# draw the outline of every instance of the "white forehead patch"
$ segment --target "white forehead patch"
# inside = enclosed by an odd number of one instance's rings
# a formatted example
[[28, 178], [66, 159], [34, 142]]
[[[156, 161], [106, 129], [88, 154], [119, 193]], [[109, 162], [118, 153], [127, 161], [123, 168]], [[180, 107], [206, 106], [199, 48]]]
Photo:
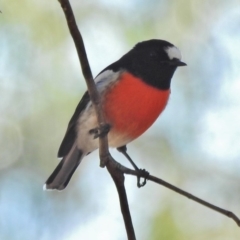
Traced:
[[170, 46], [172, 47], [168, 47], [164, 49], [168, 56], [171, 61], [174, 57], [175, 58], [181, 60], [182, 57], [180, 52], [178, 48], [174, 46]]

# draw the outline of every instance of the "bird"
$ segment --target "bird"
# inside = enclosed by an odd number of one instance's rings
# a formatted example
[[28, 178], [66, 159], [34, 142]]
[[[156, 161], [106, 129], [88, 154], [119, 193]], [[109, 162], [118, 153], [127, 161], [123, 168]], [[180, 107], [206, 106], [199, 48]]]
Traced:
[[[167, 105], [170, 93], [171, 80], [176, 69], [187, 64], [181, 61], [181, 53], [179, 49], [171, 43], [167, 41], [158, 39], [151, 39], [138, 43], [129, 51], [118, 60], [101, 71], [94, 80], [98, 91], [100, 95], [103, 112], [106, 121], [110, 127], [108, 135], [108, 139], [109, 147], [116, 148], [121, 152], [126, 151], [126, 145], [134, 140], [144, 133], [155, 121], [163, 111]], [[98, 125], [96, 114], [88, 92], [86, 91], [76, 108], [75, 112], [69, 122], [66, 132], [59, 149], [58, 156], [61, 160], [44, 185], [44, 190], [61, 190], [65, 189], [75, 171], [84, 157], [99, 148], [99, 141], [93, 135], [93, 129], [97, 129]]]

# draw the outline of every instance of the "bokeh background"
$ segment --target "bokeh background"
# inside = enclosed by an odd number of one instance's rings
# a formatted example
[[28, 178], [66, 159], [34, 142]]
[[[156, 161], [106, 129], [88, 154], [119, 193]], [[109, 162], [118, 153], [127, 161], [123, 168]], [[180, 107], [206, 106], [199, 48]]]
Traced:
[[[120, 1], [94, 0], [83, 1], [71, 0], [78, 24], [83, 36], [94, 76], [108, 65], [123, 55], [139, 41], [155, 38], [168, 40], [180, 48], [184, 60], [189, 66], [177, 70], [172, 81], [172, 93], [168, 106], [163, 114], [145, 134], [128, 146], [129, 153], [139, 166], [175, 185], [217, 205], [232, 211], [240, 217], [240, 0], [147, 0]], [[86, 87], [82, 76], [73, 42], [69, 34], [62, 10], [57, 0], [20, 0], [2, 0], [0, 4], [0, 92], [0, 240], [47, 240], [51, 239], [68, 240], [84, 239], [113, 240], [124, 240], [126, 236], [115, 187], [106, 169], [100, 169], [97, 150], [83, 161], [66, 190], [62, 192], [44, 192], [41, 187], [58, 162], [56, 154], [70, 118]], [[201, 240], [231, 240], [240, 239], [240, 230], [232, 220], [151, 182], [141, 189], [136, 188], [136, 178], [127, 175], [126, 184], [137, 240], [184, 240], [188, 239]], [[112, 150], [113, 156], [122, 163], [129, 166], [127, 162], [116, 150]]]

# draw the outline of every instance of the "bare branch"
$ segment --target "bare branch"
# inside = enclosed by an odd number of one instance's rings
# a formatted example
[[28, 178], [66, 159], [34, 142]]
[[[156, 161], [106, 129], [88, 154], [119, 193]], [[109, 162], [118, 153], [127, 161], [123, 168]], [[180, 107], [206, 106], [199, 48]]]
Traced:
[[124, 220], [126, 231], [127, 231], [128, 239], [134, 240], [136, 239], [132, 222], [129, 208], [128, 203], [127, 196], [124, 184], [124, 175], [122, 170], [121, 172], [121, 168], [119, 164], [113, 160], [114, 161], [109, 161], [109, 163], [107, 165], [108, 170], [112, 177], [116, 186], [118, 193], [120, 202], [121, 210]]
[[[188, 198], [205, 206], [226, 216], [234, 220], [240, 228], [240, 220], [234, 213], [216, 206], [197, 197], [165, 181], [161, 179], [151, 175], [150, 175], [146, 178], [149, 180], [153, 182], [157, 183], [166, 187]], [[122, 171], [126, 174], [134, 175], [135, 176], [139, 176], [139, 172], [137, 172], [134, 170], [132, 170], [121, 165], [121, 171]]]
[[[87, 56], [84, 45], [83, 39], [79, 30], [78, 29], [72, 9], [70, 4], [68, 0], [59, 0], [65, 15], [67, 21], [68, 27], [75, 44], [80, 62], [81, 67], [83, 75], [85, 79], [90, 97], [96, 112], [97, 117], [99, 125], [99, 127], [104, 127], [106, 124], [103, 114], [100, 96], [95, 85], [91, 71]], [[110, 155], [108, 147], [108, 142], [107, 135], [105, 134], [99, 138], [99, 143], [100, 159], [101, 161], [99, 166], [104, 167], [109, 156]]]
[[[96, 113], [100, 130], [105, 128], [109, 125], [105, 121], [102, 109], [100, 96], [98, 92], [94, 81], [92, 75], [84, 45], [83, 39], [77, 26], [71, 6], [68, 0], [59, 0], [65, 15], [71, 35], [74, 41], [77, 51], [81, 66], [82, 71], [87, 85], [89, 94]], [[128, 237], [129, 240], [134, 240], [136, 239], [132, 222], [126, 193], [124, 185], [124, 178], [123, 174], [119, 170], [117, 162], [113, 159], [109, 152], [108, 145], [108, 141], [107, 134], [99, 135], [99, 144], [100, 166], [104, 168], [107, 164], [107, 168], [113, 179], [117, 188], [119, 196], [121, 208]]]

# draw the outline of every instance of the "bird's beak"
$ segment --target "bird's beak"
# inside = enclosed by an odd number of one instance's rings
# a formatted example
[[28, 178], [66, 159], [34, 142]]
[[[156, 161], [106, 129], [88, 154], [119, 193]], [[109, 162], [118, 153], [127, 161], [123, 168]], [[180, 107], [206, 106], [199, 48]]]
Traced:
[[186, 66], [187, 64], [183, 62], [178, 59], [175, 58], [171, 60], [163, 61], [160, 63], [164, 64], [168, 64], [166, 65], [177, 67]]
[[177, 61], [179, 62], [176, 62], [175, 66], [179, 67], [183, 66], [187, 66], [187, 64], [181, 61]]
[[175, 59], [169, 62], [169, 64], [173, 66], [179, 67], [183, 66], [187, 66], [187, 64], [177, 59], [178, 60]]

